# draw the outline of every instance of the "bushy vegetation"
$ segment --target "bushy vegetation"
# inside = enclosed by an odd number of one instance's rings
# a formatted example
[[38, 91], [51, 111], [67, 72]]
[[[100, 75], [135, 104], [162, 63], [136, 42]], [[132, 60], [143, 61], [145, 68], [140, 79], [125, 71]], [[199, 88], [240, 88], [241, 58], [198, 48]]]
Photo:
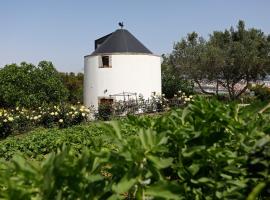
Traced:
[[41, 61], [37, 66], [30, 64], [24, 62], [19, 65], [15, 64], [7, 65], [4, 68], [0, 69], [0, 107], [3, 108], [20, 106], [30, 108], [36, 108], [45, 104], [59, 104], [67, 99], [68, 92], [61, 80], [59, 74], [56, 70], [51, 62]]
[[162, 91], [165, 95], [166, 98], [173, 98], [176, 93], [177, 95], [178, 91], [182, 91], [189, 95], [192, 94], [194, 94], [194, 84], [192, 80], [188, 80], [184, 78], [177, 73], [176, 72], [171, 65], [170, 61], [167, 57], [163, 55], [162, 70]]
[[[0, 185], [0, 197], [7, 199], [137, 199], [247, 199], [267, 199], [270, 195], [270, 176], [269, 172], [270, 166], [270, 138], [269, 134], [270, 126], [270, 115], [256, 114], [235, 104], [227, 105], [214, 100], [197, 99], [185, 108], [176, 110], [162, 116], [148, 117], [136, 117], [130, 116], [123, 121], [106, 123], [102, 124], [102, 129], [92, 129], [87, 133], [79, 127], [75, 127], [72, 138], [66, 140], [70, 147], [63, 147], [61, 151], [47, 155], [42, 163], [15, 156], [10, 162], [1, 162]], [[92, 135], [97, 130], [103, 130], [97, 134], [105, 136], [107, 143], [102, 141], [100, 146], [96, 140], [90, 144], [91, 139], [87, 135]], [[85, 147], [94, 146], [94, 148], [82, 150], [72, 143], [76, 137], [80, 138], [78, 143], [82, 146], [86, 143]], [[71, 134], [63, 131], [62, 136], [69, 138]], [[36, 148], [42, 154], [43, 148]], [[27, 149], [22, 153], [27, 156]], [[31, 144], [38, 145], [38, 141]], [[2, 149], [7, 145], [2, 144]]]
[[52, 63], [47, 61], [41, 61], [37, 66], [27, 63], [23, 62], [20, 64], [13, 64], [7, 65], [0, 69], [0, 108], [9, 108], [18, 106], [25, 107], [33, 109], [43, 105], [53, 105], [65, 102], [71, 104], [75, 104], [78, 102], [82, 102], [83, 98], [83, 77], [84, 77], [82, 73], [74, 74], [76, 73], [61, 73], [57, 71]]

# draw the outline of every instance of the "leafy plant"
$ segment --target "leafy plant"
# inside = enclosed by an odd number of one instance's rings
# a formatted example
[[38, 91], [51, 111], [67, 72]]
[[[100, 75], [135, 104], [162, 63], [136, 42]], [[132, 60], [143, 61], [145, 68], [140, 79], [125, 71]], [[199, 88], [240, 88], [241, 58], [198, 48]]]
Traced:
[[[267, 114], [255, 114], [241, 107], [237, 104], [224, 104], [214, 100], [197, 98], [185, 108], [172, 111], [162, 116], [148, 117], [140, 117], [130, 116], [126, 119], [115, 122], [105, 123], [101, 125], [103, 133], [95, 139], [103, 138], [110, 147], [99, 146], [89, 149], [82, 150], [83, 145], [89, 142], [91, 137], [85, 137], [78, 151], [70, 139], [70, 148], [65, 147], [60, 151], [51, 154], [38, 166], [35, 161], [21, 159], [14, 159], [10, 162], [2, 162], [0, 177], [0, 194], [2, 198], [11, 199], [16, 195], [16, 199], [50, 199], [54, 198], [63, 199], [189, 199], [268, 199], [270, 178], [269, 169], [269, 155], [270, 144], [269, 140], [270, 118]], [[95, 146], [95, 140], [91, 145]]]

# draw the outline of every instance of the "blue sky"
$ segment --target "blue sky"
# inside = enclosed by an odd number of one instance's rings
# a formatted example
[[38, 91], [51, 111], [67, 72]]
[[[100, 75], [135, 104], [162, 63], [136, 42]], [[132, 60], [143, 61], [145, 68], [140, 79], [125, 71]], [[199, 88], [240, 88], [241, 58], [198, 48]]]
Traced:
[[94, 40], [117, 29], [119, 21], [124, 21], [125, 27], [152, 51], [157, 54], [170, 53], [174, 42], [178, 41], [188, 33], [194, 31], [198, 32], [202, 36], [206, 37], [214, 30], [223, 30], [236, 25], [239, 19], [245, 20], [247, 27], [255, 27], [261, 29], [268, 34], [270, 33], [270, 0], [171, 0], [133, 0], [108, 0], [104, 1], [76, 0], [4, 0], [0, 2], [0, 67], [10, 63], [19, 63], [23, 61], [29, 62], [35, 64], [42, 60], [48, 60], [53, 62], [58, 71], [75, 72], [83, 71], [83, 56], [91, 53], [94, 48]]

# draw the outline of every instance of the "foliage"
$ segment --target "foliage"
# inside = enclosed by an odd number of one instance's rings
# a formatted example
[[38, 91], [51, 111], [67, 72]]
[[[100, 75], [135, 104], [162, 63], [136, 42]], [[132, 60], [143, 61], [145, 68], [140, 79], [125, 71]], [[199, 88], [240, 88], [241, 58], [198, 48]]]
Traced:
[[259, 100], [264, 101], [269, 100], [270, 98], [270, 88], [267, 87], [263, 85], [255, 85], [255, 86], [250, 88], [250, 90], [254, 92], [254, 94]]
[[[103, 122], [92, 122], [88, 123], [82, 123], [68, 128], [60, 129], [56, 127], [52, 128], [38, 128], [27, 133], [19, 135], [11, 136], [1, 141], [0, 142], [0, 157], [6, 160], [10, 160], [14, 155], [19, 154], [28, 157], [32, 159], [43, 160], [48, 153], [55, 152], [57, 149], [62, 147], [62, 145], [67, 144], [72, 147], [72, 150], [79, 153], [85, 148], [97, 150], [103, 148], [115, 149], [116, 148], [109, 136], [105, 130], [102, 126]], [[117, 121], [121, 124], [121, 128], [122, 134], [128, 137], [135, 134], [138, 130], [138, 127], [133, 126], [132, 124], [126, 123], [127, 119], [124, 118]]]
[[63, 83], [68, 90], [68, 97], [67, 99], [69, 103], [74, 104], [78, 102], [82, 102], [83, 100], [83, 81], [84, 75], [81, 73], [76, 74], [72, 72], [70, 73], [60, 73], [61, 78], [63, 82]]
[[95, 117], [97, 118], [95, 119], [103, 120], [107, 121], [108, 119], [109, 121], [112, 116], [113, 109], [112, 105], [108, 103], [103, 103], [105, 104], [100, 104], [98, 108], [98, 112]]
[[187, 94], [193, 94], [194, 92], [194, 85], [192, 81], [188, 80], [183, 77], [176, 74], [174, 69], [170, 64], [168, 59], [163, 54], [162, 71], [162, 91], [166, 98], [172, 98], [179, 90], [184, 92]]
[[28, 110], [24, 108], [16, 107], [16, 109], [6, 110], [0, 110], [0, 138], [5, 137], [13, 133], [29, 131], [31, 128], [40, 126], [47, 127], [51, 127], [55, 125], [59, 126], [60, 128], [64, 128], [70, 126], [78, 124], [86, 120], [89, 114], [90, 110], [85, 107], [81, 105], [76, 105], [72, 106], [63, 104], [58, 106], [54, 106], [46, 107], [48, 106], [40, 107], [35, 110]]
[[135, 115], [141, 114], [162, 112], [167, 111], [173, 108], [177, 108], [186, 106], [192, 99], [194, 97], [191, 95], [187, 95], [183, 92], [179, 91], [173, 95], [173, 98], [169, 99], [165, 99], [165, 94], [161, 94], [153, 92], [149, 99], [144, 99], [141, 94], [137, 99], [129, 99], [124, 101], [120, 100], [119, 101], [115, 101], [111, 104], [106, 103], [100, 104], [98, 110], [94, 115], [95, 119], [102, 120], [110, 120], [117, 117], [121, 117], [132, 114]]
[[[194, 32], [190, 34], [186, 38], [175, 44], [172, 54], [168, 58], [170, 62], [174, 67], [174, 72], [178, 74], [178, 76], [184, 76], [193, 80], [200, 88], [205, 93], [218, 95], [218, 93], [220, 88], [225, 88], [229, 95], [230, 99], [238, 99], [247, 89], [249, 84], [252, 82], [263, 79], [269, 71], [270, 63], [270, 59], [269, 55], [270, 49], [270, 36], [265, 35], [261, 30], [253, 28], [247, 30], [243, 21], [239, 21], [237, 29], [231, 28], [230, 30], [220, 31], [215, 31], [210, 35], [210, 39], [207, 41], [202, 38], [198, 37], [198, 34]], [[214, 92], [205, 91], [202, 85], [204, 83], [210, 83], [216, 87], [216, 91]]]
[[105, 137], [103, 137], [104, 133], [103, 129], [101, 129], [95, 124], [90, 125], [78, 125], [71, 128], [61, 129], [54, 128], [48, 129], [38, 129], [30, 132], [26, 135], [22, 136], [10, 137], [1, 142], [0, 143], [0, 157], [6, 160], [11, 159], [14, 155], [19, 154], [26, 156], [32, 159], [41, 160], [49, 153], [54, 152], [64, 144], [67, 143], [74, 148], [72, 150], [80, 151], [84, 148], [93, 148], [97, 147], [102, 144], [103, 148], [107, 142]]
[[[196, 99], [184, 109], [176, 110], [159, 117], [138, 117], [130, 116], [122, 123], [111, 122], [103, 124], [103, 129], [107, 139], [115, 146], [114, 150], [106, 148], [96, 148], [92, 150], [85, 150], [79, 154], [75, 153], [73, 149], [65, 148], [58, 152], [51, 154], [41, 164], [20, 158], [16, 158], [9, 162], [1, 163], [0, 184], [0, 198], [15, 199], [151, 199], [244, 199], [267, 199], [270, 195], [269, 190], [270, 176], [269, 172], [270, 140], [269, 132], [270, 128], [270, 116], [246, 111], [235, 104], [228, 105], [212, 100]], [[129, 131], [133, 133], [127, 137]]]
[[40, 106], [44, 104], [59, 103], [65, 101], [67, 97], [67, 91], [62, 83], [58, 73], [51, 62], [42, 61], [36, 66], [24, 62], [19, 65], [15, 64], [7, 65], [4, 68], [0, 69], [0, 107], [12, 107], [21, 106], [31, 108]]

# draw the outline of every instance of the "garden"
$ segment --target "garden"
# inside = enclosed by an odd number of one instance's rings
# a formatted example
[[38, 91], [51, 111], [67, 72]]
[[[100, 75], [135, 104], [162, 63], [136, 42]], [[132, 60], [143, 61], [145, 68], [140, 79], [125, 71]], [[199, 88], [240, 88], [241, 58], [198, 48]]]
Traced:
[[[172, 53], [168, 55], [163, 55], [162, 72], [162, 90], [164, 94], [153, 94], [150, 99], [139, 98], [135, 100], [117, 101], [111, 106], [100, 107], [97, 111], [82, 105], [82, 88], [83, 74], [59, 73], [50, 61], [42, 61], [37, 65], [26, 63], [7, 65], [0, 69], [0, 199], [20, 200], [85, 199], [137, 199], [142, 200], [159, 199], [208, 200], [216, 199], [265, 200], [270, 199], [270, 91], [264, 81], [269, 77], [270, 58], [267, 54], [270, 50], [270, 37], [256, 29], [245, 29], [244, 21], [239, 21], [237, 28], [213, 33], [208, 40], [198, 37], [197, 33], [191, 33], [174, 45]], [[206, 90], [203, 84], [210, 84], [214, 86], [212, 91]]]

